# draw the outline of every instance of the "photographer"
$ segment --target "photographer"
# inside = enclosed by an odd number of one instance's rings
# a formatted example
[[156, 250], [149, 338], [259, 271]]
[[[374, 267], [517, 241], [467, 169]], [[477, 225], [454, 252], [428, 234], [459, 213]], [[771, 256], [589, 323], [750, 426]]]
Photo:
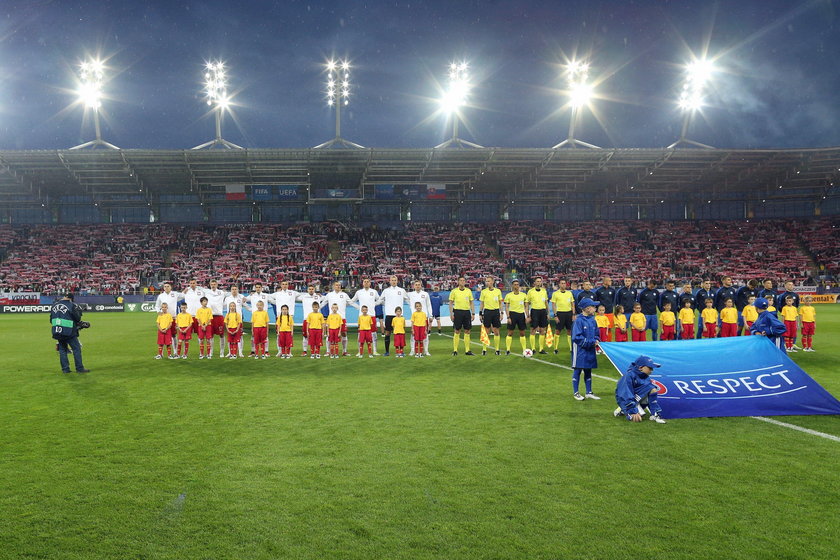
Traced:
[[52, 337], [56, 339], [60, 362], [63, 373], [70, 373], [70, 367], [67, 355], [68, 351], [72, 351], [77, 373], [86, 373], [90, 371], [84, 367], [82, 359], [82, 349], [78, 337], [78, 329], [90, 327], [89, 323], [81, 320], [82, 314], [81, 307], [73, 302], [72, 294], [64, 294], [61, 299], [52, 306], [50, 314]]

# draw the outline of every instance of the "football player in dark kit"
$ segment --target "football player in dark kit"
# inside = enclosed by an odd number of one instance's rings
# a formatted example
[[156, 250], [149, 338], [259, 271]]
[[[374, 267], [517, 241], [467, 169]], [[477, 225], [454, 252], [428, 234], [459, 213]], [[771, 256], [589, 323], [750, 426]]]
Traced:
[[57, 341], [60, 363], [63, 373], [70, 373], [70, 366], [67, 354], [72, 351], [76, 372], [81, 373], [86, 373], [90, 371], [84, 367], [82, 357], [82, 348], [78, 338], [79, 329], [90, 327], [90, 324], [82, 320], [82, 308], [74, 303], [72, 294], [66, 294], [53, 305], [50, 311], [50, 320], [52, 337]]
[[749, 297], [758, 297], [758, 292], [757, 288], [758, 284], [757, 280], [752, 279], [748, 281], [746, 285], [738, 289], [736, 293], [735, 303], [738, 313], [738, 334], [740, 335], [744, 325], [744, 320], [742, 314], [744, 307], [749, 304]]
[[625, 314], [628, 320], [632, 313], [633, 307], [638, 298], [638, 290], [633, 285], [633, 279], [630, 277], [624, 277], [624, 286], [617, 290], [615, 296], [615, 305], [621, 305], [625, 311]]
[[719, 313], [725, 306], [726, 299], [730, 299], [734, 302], [736, 302], [737, 290], [733, 285], [731, 277], [725, 275], [721, 280], [722, 285], [715, 294], [714, 299], [714, 305]]
[[665, 282], [665, 290], [660, 294], [658, 306], [660, 311], [664, 311], [664, 303], [671, 303], [671, 311], [675, 310], [679, 311], [680, 307], [678, 307], [679, 303], [679, 296], [675, 290], [675, 283], [672, 279]]
[[[700, 287], [695, 295], [695, 309], [701, 310], [706, 307], [705, 300], [710, 299], [714, 300], [715, 293], [711, 286], [711, 281], [708, 279], [704, 279]], [[698, 339], [702, 338], [703, 331], [704, 327], [702, 317], [698, 317], [697, 333], [696, 338]]]
[[659, 329], [657, 311], [659, 302], [659, 293], [656, 287], [656, 282], [649, 280], [646, 288], [639, 292], [638, 296], [638, 300], [641, 305], [641, 312], [646, 316], [646, 330], [651, 330], [652, 334], [651, 340], [655, 341], [658, 340], [658, 331]]

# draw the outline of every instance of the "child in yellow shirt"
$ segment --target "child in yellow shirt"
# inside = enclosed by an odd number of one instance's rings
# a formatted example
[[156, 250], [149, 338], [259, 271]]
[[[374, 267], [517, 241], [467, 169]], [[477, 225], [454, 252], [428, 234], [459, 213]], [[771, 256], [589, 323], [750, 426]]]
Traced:
[[721, 326], [720, 337], [733, 337], [738, 335], [738, 314], [737, 310], [734, 306], [733, 300], [728, 298], [724, 304], [725, 306], [720, 313]]
[[622, 305], [616, 305], [614, 309], [615, 325], [616, 326], [615, 337], [615, 342], [624, 342], [628, 341], [627, 326], [627, 316]]
[[647, 319], [645, 315], [641, 313], [641, 305], [637, 302], [633, 308], [633, 312], [630, 317], [630, 322], [632, 333], [632, 341], [646, 341], [646, 331]]
[[[211, 359], [212, 353], [213, 329], [212, 323], [213, 317], [212, 309], [208, 305], [208, 299], [205, 297], [200, 297], [201, 306], [196, 312], [196, 320], [198, 324], [197, 333], [199, 341], [199, 359]], [[223, 342], [223, 338], [220, 340]]]
[[758, 312], [754, 305], [756, 297], [751, 295], [748, 299], [748, 304], [744, 307], [742, 311], [742, 315], [745, 325], [745, 333], [749, 335], [750, 328], [755, 321], [758, 317]]
[[681, 336], [681, 340], [693, 340], [695, 337], [695, 313], [690, 300], [686, 299], [684, 302], [684, 307], [680, 309], [678, 318]]
[[319, 311], [320, 305], [318, 302], [313, 302], [311, 312], [307, 315], [308, 343], [311, 359], [320, 359], [321, 355], [321, 347], [323, 343], [323, 331], [325, 327], [325, 322], [323, 314]]
[[225, 327], [227, 331], [229, 345], [230, 359], [237, 359], [237, 356], [242, 334], [242, 319], [241, 314], [237, 312], [236, 304], [232, 301], [229, 306], [229, 310], [225, 317]]
[[293, 335], [293, 318], [290, 314], [288, 305], [281, 305], [280, 312], [276, 318], [277, 338], [278, 351], [277, 355], [282, 359], [289, 359], [292, 357]]
[[672, 311], [670, 302], [664, 302], [663, 307], [663, 311], [661, 311], [659, 319], [662, 326], [662, 331], [660, 339], [664, 341], [676, 339], [676, 317], [674, 312]]
[[343, 322], [343, 320], [339, 312], [338, 304], [336, 303], [331, 306], [331, 312], [326, 321], [326, 325], [328, 330], [329, 356], [331, 359], [340, 357], [339, 347], [341, 342], [341, 329]]
[[717, 335], [717, 330], [718, 312], [713, 306], [714, 301], [708, 297], [705, 301], [705, 307], [700, 314], [704, 324], [703, 338], [715, 338]]
[[415, 358], [423, 357], [424, 349], [424, 342], [426, 338], [427, 325], [427, 317], [424, 311], [422, 311], [422, 305], [419, 301], [415, 303], [415, 310], [412, 314], [411, 318], [412, 326], [412, 332], [414, 340], [414, 354]]
[[168, 355], [169, 359], [174, 359], [172, 344], [172, 334], [171, 330], [174, 320], [172, 316], [168, 311], [168, 305], [162, 302], [161, 309], [156, 318], [157, 330], [157, 335], [158, 353], [154, 359], [162, 359], [163, 347], [167, 346]]
[[403, 316], [401, 307], [396, 307], [395, 312], [396, 314], [392, 321], [392, 325], [394, 337], [394, 341], [396, 356], [394, 357], [404, 358], [405, 336], [405, 317]]
[[266, 359], [268, 343], [267, 340], [268, 330], [268, 326], [270, 319], [268, 313], [264, 308], [264, 302], [260, 300], [257, 303], [257, 308], [252, 314], [251, 320], [252, 326], [252, 338], [255, 351], [255, 359]]
[[812, 344], [812, 339], [815, 332], [815, 321], [816, 311], [812, 303], [814, 299], [809, 295], [804, 297], [804, 303], [799, 307], [799, 312], [801, 320], [802, 334], [803, 351], [808, 352], [814, 352]]
[[787, 330], [785, 334], [785, 344], [786, 352], [791, 353], [796, 352], [793, 346], [797, 335], [798, 318], [799, 314], [797, 309], [793, 304], [793, 298], [789, 296], [785, 298], [785, 305], [782, 307], [781, 312], [782, 318]]
[[376, 329], [376, 318], [368, 314], [368, 306], [363, 305], [360, 310], [360, 314], [358, 320], [359, 350], [357, 357], [362, 359], [364, 350], [364, 345], [367, 344], [369, 358], [373, 358], [373, 351], [372, 347], [373, 337], [373, 333]]
[[[599, 331], [600, 342], [610, 342], [612, 338], [609, 331], [610, 325], [609, 319], [605, 313], [605, 306], [599, 304], [596, 310], [595, 321]], [[603, 354], [599, 346], [596, 350], [596, 354]]]
[[187, 311], [187, 304], [183, 301], [180, 305], [180, 311], [175, 319], [178, 337], [177, 349], [176, 354], [176, 358], [187, 359], [189, 344], [192, 335], [193, 317]]

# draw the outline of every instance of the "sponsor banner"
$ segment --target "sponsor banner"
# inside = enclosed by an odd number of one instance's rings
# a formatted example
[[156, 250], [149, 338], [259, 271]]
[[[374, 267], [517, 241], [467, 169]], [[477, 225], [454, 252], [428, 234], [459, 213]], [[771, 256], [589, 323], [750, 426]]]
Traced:
[[394, 184], [374, 184], [374, 198], [380, 200], [394, 200], [396, 197], [394, 191]]
[[351, 197], [354, 193], [350, 191], [343, 189], [327, 189], [327, 196], [330, 198], [347, 198]]
[[4, 292], [0, 294], [0, 305], [36, 305], [40, 303], [40, 292]]
[[272, 199], [272, 192], [274, 188], [273, 186], [263, 186], [253, 185], [251, 188], [252, 199], [255, 201], [266, 201]]
[[282, 186], [276, 186], [276, 192], [277, 198], [281, 200], [294, 200], [299, 198], [299, 185], [284, 185]]
[[443, 200], [447, 198], [446, 193], [446, 185], [442, 183], [436, 183], [432, 184], [427, 184], [427, 199]]
[[[813, 303], [825, 304], [830, 303], [840, 303], [840, 294], [814, 294], [810, 296], [813, 298]], [[800, 298], [800, 306], [803, 302]]]
[[840, 414], [840, 402], [817, 383], [803, 370], [765, 337], [758, 335], [704, 340], [626, 343], [601, 343], [600, 347], [618, 370], [623, 373], [639, 355], [646, 355], [662, 365], [650, 377], [659, 388], [659, 402], [666, 418]]
[[421, 199], [426, 197], [427, 191], [427, 186], [424, 184], [403, 184], [399, 185], [395, 185], [394, 190], [398, 196], [404, 199]]
[[799, 294], [812, 294], [816, 293], [817, 287], [815, 286], [794, 286], [792, 292]]
[[154, 302], [144, 302], [140, 303], [124, 303], [124, 311], [129, 312], [155, 312], [155, 306]]
[[0, 305], [0, 313], [49, 313], [51, 309], [51, 305], [43, 305], [37, 304], [35, 305]]
[[124, 304], [88, 304], [83, 308], [85, 312], [124, 312]]

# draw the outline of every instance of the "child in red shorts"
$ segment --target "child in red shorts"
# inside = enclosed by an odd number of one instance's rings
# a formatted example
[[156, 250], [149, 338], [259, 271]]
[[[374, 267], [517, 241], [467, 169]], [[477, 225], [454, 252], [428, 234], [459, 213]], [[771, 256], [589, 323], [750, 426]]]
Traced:
[[169, 360], [174, 358], [172, 347], [172, 337], [171, 328], [174, 323], [174, 319], [168, 311], [168, 305], [162, 302], [161, 309], [156, 318], [157, 330], [157, 338], [158, 352], [154, 359], [162, 359], [164, 345], [167, 348]]
[[422, 305], [419, 301], [415, 303], [415, 310], [411, 318], [412, 323], [413, 337], [415, 342], [415, 346], [414, 350], [416, 359], [424, 356], [424, 342], [426, 338], [426, 332], [428, 325], [428, 319], [426, 314], [422, 309]]
[[205, 296], [200, 299], [201, 306], [196, 312], [196, 319], [198, 323], [198, 329], [197, 333], [199, 341], [199, 359], [211, 359], [211, 354], [212, 338], [214, 334], [213, 315], [212, 310], [208, 305], [208, 300]]
[[242, 317], [237, 311], [235, 302], [231, 302], [229, 306], [229, 310], [225, 318], [225, 324], [230, 351], [230, 359], [237, 359], [242, 333]]
[[326, 325], [323, 314], [319, 310], [320, 306], [318, 302], [313, 301], [311, 311], [307, 317], [308, 339], [310, 358], [315, 359], [320, 359], [321, 355], [321, 348], [323, 341], [323, 331]]
[[622, 305], [616, 305], [614, 309], [614, 318], [616, 330], [615, 331], [615, 342], [628, 342], [627, 323], [627, 316]]

